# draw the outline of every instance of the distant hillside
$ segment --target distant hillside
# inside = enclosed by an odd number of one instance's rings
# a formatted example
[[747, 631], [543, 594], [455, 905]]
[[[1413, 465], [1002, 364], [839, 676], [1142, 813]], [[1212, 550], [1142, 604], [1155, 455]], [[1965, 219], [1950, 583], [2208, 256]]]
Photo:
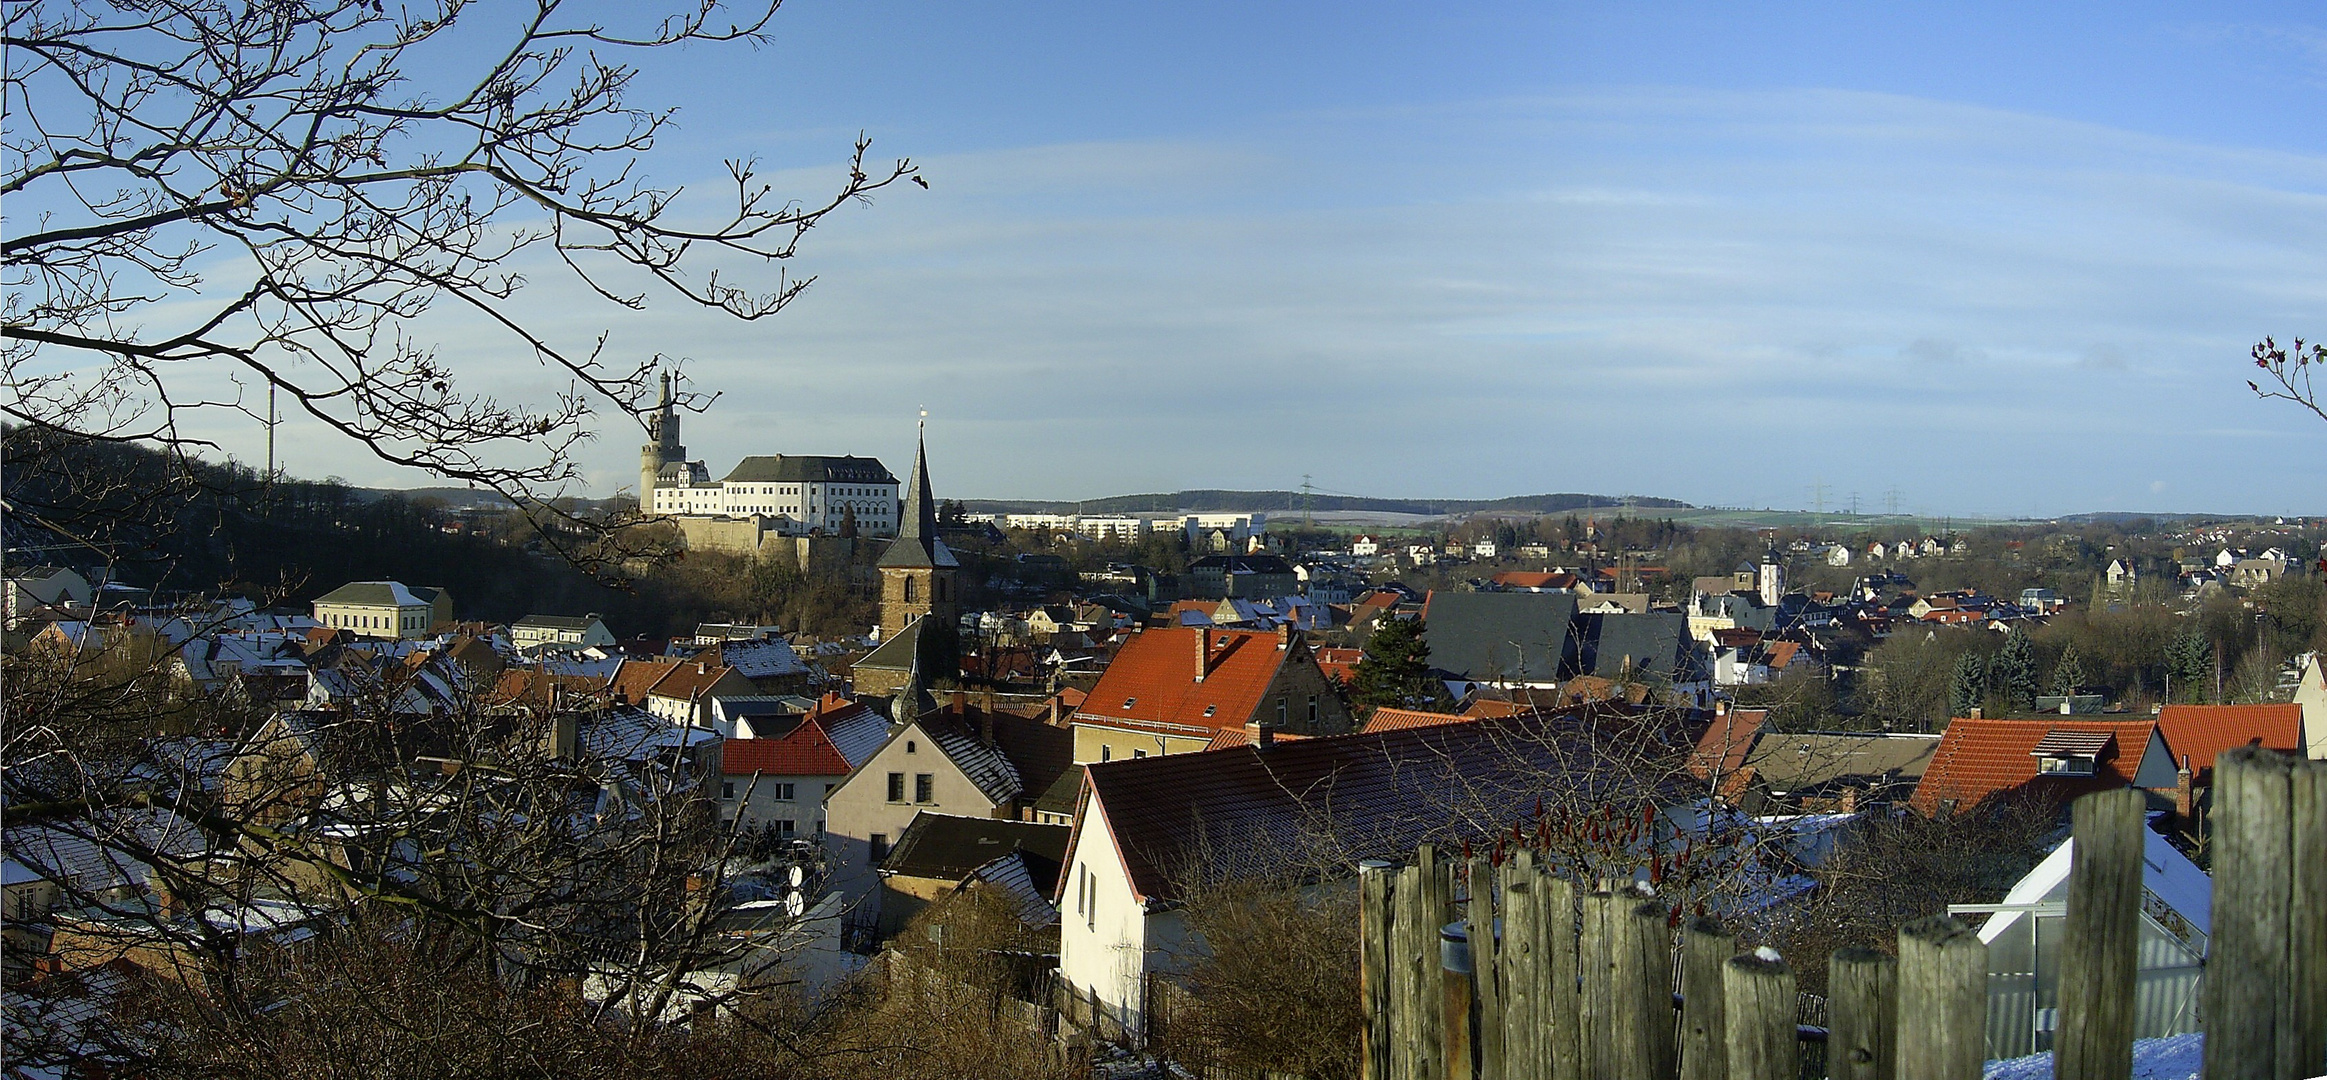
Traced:
[[1304, 510], [1381, 512], [1430, 516], [1498, 511], [1547, 514], [1586, 509], [1613, 509], [1625, 506], [1659, 509], [1690, 509], [1689, 504], [1669, 499], [1568, 493], [1515, 496], [1489, 500], [1404, 499], [1327, 495], [1308, 496], [1289, 491], [1188, 490], [1169, 494], [1128, 495], [1077, 501], [965, 500], [965, 506], [974, 512], [1002, 513], [1153, 514], [1180, 512], [1258, 511], [1287, 514]]

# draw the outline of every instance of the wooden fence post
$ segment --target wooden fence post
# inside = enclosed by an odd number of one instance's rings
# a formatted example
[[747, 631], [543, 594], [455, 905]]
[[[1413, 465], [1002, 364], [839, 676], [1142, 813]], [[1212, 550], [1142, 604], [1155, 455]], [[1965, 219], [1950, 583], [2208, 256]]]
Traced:
[[1729, 1075], [1736, 1080], [1796, 1080], [1800, 1069], [1796, 1019], [1797, 1004], [1796, 979], [1789, 966], [1771, 949], [1729, 958], [1720, 968], [1724, 999], [1724, 1038]]
[[1832, 953], [1829, 971], [1826, 1058], [1829, 1080], [1892, 1080], [1896, 1074], [1897, 962], [1892, 956], [1867, 948], [1845, 948]]
[[1442, 1008], [1444, 1040], [1444, 1076], [1449, 1080], [1479, 1080], [1483, 1075], [1476, 1056], [1477, 1018], [1474, 977], [1476, 970], [1465, 921], [1446, 923], [1440, 930], [1441, 963], [1445, 975]]
[[1544, 1063], [1549, 1044], [1549, 1017], [1544, 1007], [1549, 989], [1543, 949], [1545, 920], [1539, 899], [1541, 886], [1531, 851], [1522, 848], [1514, 852], [1504, 868], [1502, 895], [1503, 934], [1496, 953], [1501, 993], [1501, 1076], [1507, 1080], [1549, 1080]]
[[1446, 920], [1441, 868], [1433, 845], [1421, 844], [1400, 888], [1406, 895], [1399, 909], [1405, 940], [1401, 955], [1412, 971], [1405, 1004], [1410, 1031], [1399, 1038], [1408, 1048], [1406, 1080], [1440, 1080], [1443, 1076], [1443, 1015], [1444, 981], [1439, 949], [1439, 930]]
[[2327, 1075], [2327, 761], [2298, 761], [2292, 766], [2291, 805], [2293, 888], [2289, 908], [2293, 923], [2290, 985], [2294, 999], [2294, 1029], [2299, 1040], [2296, 1050], [2298, 1076]]
[[1579, 1066], [1582, 1076], [1598, 1080], [1614, 1080], [1618, 1067], [1611, 1039], [1611, 1027], [1615, 993], [1611, 980], [1614, 962], [1611, 938], [1613, 916], [1618, 900], [1613, 894], [1596, 891], [1580, 897], [1580, 925], [1578, 942], [1579, 998], [1578, 1018]]
[[2136, 999], [2141, 896], [2143, 891], [2146, 798], [2139, 790], [2129, 788], [2087, 794], [2073, 805], [2073, 844], [2059, 992], [2060, 1029], [2055, 1046], [2055, 1076], [2060, 1080], [2119, 1080], [2131, 1074]]
[[1551, 1080], [1591, 1080], [1585, 1064], [1591, 1060], [1585, 1055], [1581, 1013], [1577, 899], [1572, 881], [1542, 873], [1540, 903], [1545, 955], [1543, 966], [1549, 984], [1542, 1007], [1549, 1019], [1543, 1030], [1551, 1045], [1543, 1057]]
[[1475, 1025], [1472, 1036], [1481, 1076], [1500, 1078], [1505, 1075], [1503, 966], [1495, 916], [1496, 870], [1491, 860], [1484, 856], [1473, 856], [1468, 867], [1469, 897], [1466, 914]]
[[1672, 1007], [1673, 963], [1670, 912], [1663, 904], [1628, 891], [1616, 897], [1610, 911], [1613, 965], [1611, 976], [1615, 1001], [1611, 1042], [1617, 1057], [1616, 1068], [1605, 1075], [1616, 1079], [1669, 1080], [1675, 1073], [1675, 1014]]
[[1896, 1077], [1900, 1080], [1980, 1080], [1986, 1058], [1987, 947], [1965, 923], [1947, 916], [1931, 916], [1905, 924], [1899, 931]]
[[1699, 917], [1689, 920], [1683, 927], [1682, 966], [1683, 1005], [1680, 1032], [1680, 1075], [1683, 1080], [1724, 1080], [1728, 1076], [1723, 1003], [1725, 993], [1722, 965], [1736, 952], [1734, 937], [1709, 918]]
[[1392, 1080], [1390, 1065], [1392, 994], [1391, 968], [1394, 954], [1395, 901], [1393, 864], [1386, 860], [1368, 859], [1359, 864], [1361, 907], [1361, 993], [1365, 1012], [1361, 1046], [1361, 1080]]
[[2207, 1080], [2273, 1080], [2278, 1076], [2276, 1043], [2282, 996], [2288, 991], [2286, 906], [2291, 893], [2291, 772], [2282, 756], [2240, 747], [2217, 755], [2214, 778], [2212, 936], [2201, 993], [2206, 1032], [2202, 1063]]

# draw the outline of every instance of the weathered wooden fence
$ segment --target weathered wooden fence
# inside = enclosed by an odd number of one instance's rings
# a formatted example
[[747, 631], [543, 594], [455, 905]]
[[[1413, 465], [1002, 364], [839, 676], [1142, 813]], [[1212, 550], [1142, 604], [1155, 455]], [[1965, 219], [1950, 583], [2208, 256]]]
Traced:
[[[1968, 925], [1937, 915], [1900, 928], [1896, 955], [1846, 948], [1828, 958], [1827, 1026], [1799, 1026], [1794, 969], [1773, 951], [1738, 954], [1732, 937], [1709, 919], [1676, 920], [1666, 904], [1641, 893], [1589, 891], [1547, 872], [1523, 849], [1503, 861], [1449, 859], [1425, 844], [1405, 866], [1375, 860], [1361, 866], [1363, 994], [1367, 1017], [1361, 1059], [1368, 1080], [1798, 1080], [1803, 1040], [1823, 1040], [1827, 1076], [1852, 1080], [1979, 1080], [1985, 1059], [1987, 947]], [[2243, 747], [2220, 755], [2216, 767], [2211, 955], [2201, 991], [2208, 1080], [2298, 1080], [2327, 1073], [2327, 764]], [[2091, 794], [2076, 802], [2055, 1073], [2061, 1080], [2122, 1080], [2130, 1075], [2143, 860], [2144, 797], [2136, 790]]]

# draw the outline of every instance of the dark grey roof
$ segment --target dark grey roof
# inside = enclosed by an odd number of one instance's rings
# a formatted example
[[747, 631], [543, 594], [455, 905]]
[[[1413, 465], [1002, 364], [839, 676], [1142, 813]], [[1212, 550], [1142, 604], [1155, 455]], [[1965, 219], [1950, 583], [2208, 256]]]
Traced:
[[1035, 884], [1048, 894], [1064, 855], [1071, 827], [1014, 820], [926, 813], [918, 813], [899, 838], [881, 868], [885, 873], [958, 882], [976, 869], [1015, 849], [1033, 857]]
[[[406, 586], [394, 581], [367, 581], [347, 583], [318, 598], [316, 603], [374, 606], [402, 606], [409, 602], [432, 604], [442, 591], [436, 587]], [[399, 589], [412, 600], [408, 602], [398, 595]]]
[[1529, 593], [1432, 592], [1427, 603], [1424, 631], [1433, 667], [1467, 679], [1482, 681], [1500, 679], [1548, 683], [1561, 677], [1565, 660], [1573, 653], [1571, 626], [1575, 616], [1576, 597], [1571, 594]]
[[1683, 682], [1693, 681], [1694, 665], [1685, 663], [1689, 641], [1686, 617], [1675, 613], [1626, 614], [1583, 615], [1581, 622], [1583, 666], [1593, 675], [1613, 679], [1629, 674]]
[[1280, 556], [1268, 554], [1252, 554], [1248, 555], [1212, 555], [1196, 560], [1190, 564], [1190, 571], [1202, 570], [1216, 572], [1264, 574], [1294, 574], [1295, 570], [1289, 562]]
[[1054, 781], [1032, 805], [1035, 810], [1063, 815], [1073, 815], [1084, 777], [1084, 770], [1079, 765], [1062, 771]]
[[745, 457], [722, 481], [726, 483], [807, 482], [894, 484], [898, 480], [878, 459], [847, 456], [774, 455]]
[[594, 615], [576, 616], [530, 615], [513, 623], [513, 627], [537, 627], [547, 629], [577, 631], [586, 631], [603, 620]]
[[918, 617], [914, 621], [890, 637], [871, 652], [851, 665], [852, 669], [868, 669], [909, 671], [913, 669], [923, 619]]

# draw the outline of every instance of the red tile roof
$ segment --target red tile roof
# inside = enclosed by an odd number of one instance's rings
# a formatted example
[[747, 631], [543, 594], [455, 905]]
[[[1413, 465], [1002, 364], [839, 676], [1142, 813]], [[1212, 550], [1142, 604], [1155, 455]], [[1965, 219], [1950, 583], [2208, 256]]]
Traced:
[[2168, 705], [2159, 712], [2156, 722], [2176, 756], [2177, 767], [2185, 756], [2194, 774], [2207, 774], [2219, 752], [2243, 745], [2259, 745], [2265, 748], [2300, 754], [2304, 751], [2301, 727], [2303, 706], [2296, 704], [2265, 704], [2257, 705]]
[[[1171, 726], [1189, 729], [1240, 728], [1256, 714], [1263, 694], [1289, 656], [1275, 633], [1178, 627], [1147, 630], [1128, 641], [1073, 715], [1079, 721], [1121, 726]], [[1205, 679], [1196, 681], [1197, 642], [1204, 641], [1210, 658]]]
[[[1996, 794], [2023, 789], [2045, 791], [2067, 799], [2093, 791], [2132, 786], [2157, 725], [2152, 721], [2034, 720], [1958, 718], [1950, 722], [1910, 802], [1914, 808], [1927, 815], [1937, 813], [1943, 801], [1951, 800], [1958, 809], [1968, 809]], [[2092, 776], [2041, 776], [2038, 771], [2037, 746], [2053, 733], [2109, 736], [2109, 742]]]
[[1315, 656], [1320, 668], [1329, 679], [1336, 679], [1346, 684], [1353, 679], [1355, 666], [1363, 658], [1363, 650], [1355, 648], [1325, 647], [1315, 650]]
[[727, 739], [722, 746], [722, 772], [730, 776], [746, 776], [756, 773], [772, 775], [844, 776], [852, 770], [819, 721], [811, 717], [780, 738]]
[[[1476, 722], [1480, 715], [1447, 714], [1383, 706], [1377, 708], [1360, 730], [1369, 733], [1430, 726], [1452, 723]], [[1506, 717], [1512, 713], [1503, 713]]]

